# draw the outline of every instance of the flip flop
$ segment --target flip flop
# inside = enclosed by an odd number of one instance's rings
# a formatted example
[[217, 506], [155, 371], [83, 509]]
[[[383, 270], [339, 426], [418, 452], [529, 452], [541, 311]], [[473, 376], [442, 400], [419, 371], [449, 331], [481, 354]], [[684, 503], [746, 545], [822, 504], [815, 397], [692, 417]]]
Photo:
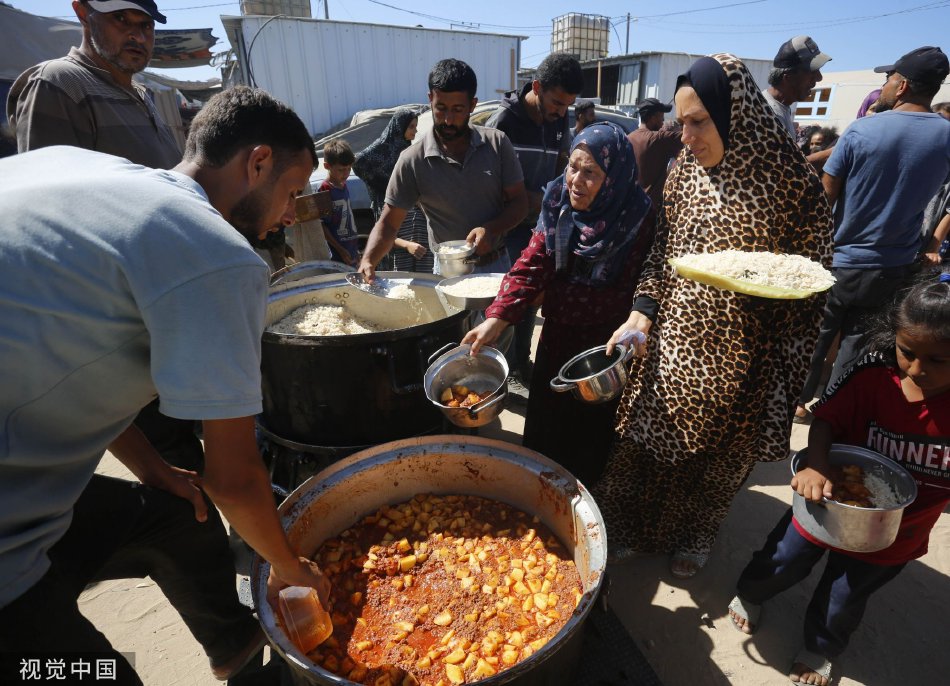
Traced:
[[[671, 574], [675, 577], [681, 579], [687, 579], [692, 577], [708, 563], [709, 553], [696, 553], [676, 552], [671, 556], [670, 565]], [[677, 568], [678, 563], [687, 563], [691, 566], [685, 571], [679, 571]]]
[[[803, 648], [794, 658], [792, 667], [799, 664], [826, 679], [828, 685], [831, 685], [831, 676], [832, 662], [823, 656]], [[804, 683], [800, 681], [792, 681], [792, 683]]]
[[730, 619], [735, 629], [747, 635], [752, 635], [757, 630], [761, 613], [761, 605], [754, 604], [743, 600], [739, 596], [735, 596], [728, 606], [728, 609], [746, 621], [746, 627], [750, 630], [747, 632], [738, 626], [734, 619], [730, 614]]

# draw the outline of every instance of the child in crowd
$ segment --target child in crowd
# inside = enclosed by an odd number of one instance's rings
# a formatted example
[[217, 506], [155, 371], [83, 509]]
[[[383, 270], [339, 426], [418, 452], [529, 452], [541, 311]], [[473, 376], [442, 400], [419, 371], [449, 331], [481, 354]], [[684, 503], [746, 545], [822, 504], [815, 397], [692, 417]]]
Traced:
[[806, 610], [804, 628], [804, 648], [795, 659], [789, 678], [795, 682], [823, 685], [829, 684], [832, 660], [842, 653], [860, 622], [870, 595], [896, 576], [908, 562], [926, 554], [930, 532], [950, 498], [950, 272], [926, 273], [891, 309], [878, 325], [869, 354], [825, 394], [815, 408], [808, 444], [808, 465], [791, 480], [792, 489], [814, 503], [833, 495], [828, 458], [831, 442], [846, 443], [874, 450], [899, 463], [913, 475], [918, 485], [918, 498], [905, 509], [896, 540], [890, 547], [874, 553], [856, 553], [831, 548], [806, 533], [788, 510], [740, 576], [729, 613], [736, 628], [751, 635], [758, 627], [762, 603], [806, 578], [828, 549], [829, 560]]
[[319, 191], [330, 191], [333, 207], [331, 215], [323, 220], [324, 232], [331, 251], [331, 259], [353, 266], [357, 265], [359, 258], [358, 233], [351, 207], [349, 194], [346, 182], [355, 158], [354, 153], [346, 141], [339, 139], [328, 142], [323, 151], [324, 168], [328, 170], [328, 177], [320, 186]]

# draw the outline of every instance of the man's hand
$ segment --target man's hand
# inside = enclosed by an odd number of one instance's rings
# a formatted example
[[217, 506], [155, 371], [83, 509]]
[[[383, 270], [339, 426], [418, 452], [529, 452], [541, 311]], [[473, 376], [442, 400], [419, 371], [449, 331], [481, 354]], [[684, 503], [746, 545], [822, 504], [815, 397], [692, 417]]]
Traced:
[[833, 493], [833, 482], [822, 473], [809, 467], [805, 467], [792, 477], [791, 486], [796, 492], [807, 500], [814, 502], [821, 502], [823, 497], [827, 498], [831, 498]]
[[507, 321], [497, 318], [488, 318], [467, 333], [462, 340], [462, 344], [472, 344], [471, 355], [477, 355], [481, 348], [486, 345], [490, 345], [496, 341], [504, 330], [511, 324]]
[[197, 521], [202, 522], [207, 521], [207, 504], [200, 489], [201, 480], [197, 473], [173, 467], [164, 460], [135, 425], [131, 423], [109, 446], [109, 450], [121, 462], [145, 485], [167, 491], [192, 503]]
[[472, 229], [466, 238], [467, 242], [475, 245], [475, 254], [481, 256], [487, 254], [493, 250], [492, 242], [488, 230], [484, 227], [479, 226]]
[[194, 507], [196, 520], [200, 522], [207, 522], [207, 504], [200, 488], [201, 480], [197, 473], [168, 465], [168, 469], [146, 479], [143, 483], [151, 487], [159, 488], [190, 502]]
[[270, 572], [267, 583], [267, 599], [276, 610], [279, 591], [289, 586], [296, 586], [311, 587], [316, 590], [320, 601], [325, 609], [329, 608], [329, 599], [331, 584], [316, 563], [304, 557], [300, 557], [295, 564], [282, 569], [272, 566]]
[[372, 283], [375, 278], [375, 267], [364, 253], [357, 270], [363, 277], [366, 283]]

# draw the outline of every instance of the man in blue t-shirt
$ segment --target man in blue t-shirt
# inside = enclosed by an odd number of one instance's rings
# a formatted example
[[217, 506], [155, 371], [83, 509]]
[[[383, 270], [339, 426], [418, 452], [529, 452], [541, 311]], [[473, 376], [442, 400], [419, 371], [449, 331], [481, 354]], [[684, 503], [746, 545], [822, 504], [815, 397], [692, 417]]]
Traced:
[[[318, 568], [295, 552], [284, 533], [272, 498], [270, 481], [255, 442], [254, 418], [261, 410], [260, 349], [269, 272], [248, 241], [294, 220], [295, 198], [304, 189], [317, 158], [307, 128], [292, 111], [260, 90], [236, 87], [213, 97], [192, 122], [183, 161], [172, 170], [150, 169], [121, 158], [70, 146], [49, 147], [0, 160], [0, 214], [5, 218], [0, 241], [0, 431], [0, 655], [91, 653], [111, 657], [117, 684], [141, 684], [128, 663], [80, 611], [76, 600], [89, 581], [152, 576], [210, 658], [212, 674], [221, 680], [231, 678], [265, 643], [259, 624], [236, 597], [234, 570], [219, 510], [243, 539], [272, 564], [272, 580], [283, 585], [324, 585]], [[169, 466], [132, 422], [139, 410], [157, 395], [167, 416], [204, 422], [206, 466], [203, 476]], [[95, 473], [106, 448], [135, 475], [137, 483]], [[0, 683], [10, 683], [9, 660], [0, 659]]]
[[921, 223], [924, 210], [950, 171], [950, 122], [930, 110], [931, 101], [950, 71], [947, 56], [937, 47], [921, 47], [903, 56], [895, 64], [875, 68], [876, 72], [887, 74], [874, 116], [856, 120], [845, 131], [824, 168], [822, 181], [835, 213], [833, 272], [837, 280], [829, 295], [819, 338], [796, 414], [798, 418], [808, 417], [804, 405], [812, 399], [820, 379], [826, 354], [839, 332], [841, 341], [829, 386], [854, 363], [863, 349], [867, 318], [906, 281], [921, 247]]

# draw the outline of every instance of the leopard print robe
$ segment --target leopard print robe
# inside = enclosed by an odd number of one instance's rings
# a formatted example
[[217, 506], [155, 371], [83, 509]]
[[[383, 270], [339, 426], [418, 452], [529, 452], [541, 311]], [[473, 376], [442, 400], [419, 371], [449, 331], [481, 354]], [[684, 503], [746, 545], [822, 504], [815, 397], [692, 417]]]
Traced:
[[654, 298], [661, 305], [649, 335], [647, 356], [635, 363], [618, 411], [615, 441], [608, 466], [594, 493], [606, 520], [611, 547], [646, 552], [708, 553], [733, 498], [757, 462], [787, 458], [794, 404], [806, 377], [823, 310], [824, 297], [795, 300], [764, 299], [718, 289], [675, 276], [667, 260], [689, 253], [733, 249], [800, 254], [830, 267], [832, 247], [832, 215], [818, 177], [774, 115], [746, 67], [733, 55], [716, 54], [731, 84], [730, 133], [723, 160], [715, 168], [704, 169], [686, 147], [667, 182], [655, 240], [636, 293]]

